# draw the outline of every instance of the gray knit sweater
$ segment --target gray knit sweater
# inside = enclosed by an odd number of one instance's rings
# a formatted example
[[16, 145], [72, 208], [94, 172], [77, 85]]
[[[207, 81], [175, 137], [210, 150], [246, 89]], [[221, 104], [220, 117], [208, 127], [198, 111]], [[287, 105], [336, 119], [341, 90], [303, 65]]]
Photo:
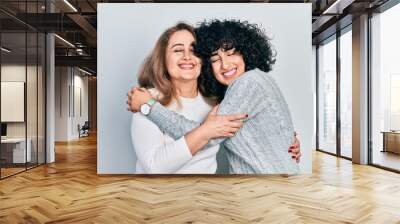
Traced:
[[[297, 163], [292, 159], [288, 149], [294, 140], [294, 130], [290, 113], [288, 106], [279, 88], [273, 78], [268, 74], [258, 69], [246, 72], [240, 76], [230, 84], [226, 92], [224, 99], [220, 104], [218, 114], [223, 115], [238, 113], [246, 113], [250, 116], [245, 120], [244, 126], [233, 137], [212, 139], [202, 150], [207, 150], [206, 148], [212, 145], [223, 143], [227, 150], [227, 155], [230, 165], [229, 169], [231, 174], [296, 174], [299, 170]], [[186, 134], [196, 127], [200, 125], [198, 122], [191, 121], [180, 115], [163, 107], [160, 103], [156, 103], [147, 117], [152, 121], [163, 131], [170, 135], [173, 139], [178, 139]]]

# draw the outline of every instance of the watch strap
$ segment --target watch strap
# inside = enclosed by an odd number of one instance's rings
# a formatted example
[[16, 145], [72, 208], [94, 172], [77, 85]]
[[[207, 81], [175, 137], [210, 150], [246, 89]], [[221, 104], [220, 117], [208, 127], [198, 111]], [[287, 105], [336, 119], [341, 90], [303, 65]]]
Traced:
[[150, 106], [153, 106], [157, 101], [155, 99], [151, 99], [146, 103]]

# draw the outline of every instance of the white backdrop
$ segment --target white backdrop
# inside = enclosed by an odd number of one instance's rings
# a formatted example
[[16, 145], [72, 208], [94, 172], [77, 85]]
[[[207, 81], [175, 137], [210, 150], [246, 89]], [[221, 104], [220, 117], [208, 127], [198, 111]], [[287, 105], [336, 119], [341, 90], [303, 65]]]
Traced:
[[271, 42], [277, 52], [276, 63], [271, 72], [277, 81], [289, 105], [292, 115], [295, 129], [300, 135], [302, 155], [300, 166], [303, 173], [311, 173], [311, 153], [315, 145], [314, 98], [314, 79], [312, 75], [311, 16], [311, 4], [225, 3], [179, 3], [169, 4], [163, 3], [157, 4], [153, 3], [129, 4], [104, 3], [98, 5], [98, 134], [98, 141], [97, 170], [99, 174], [126, 174], [135, 172], [136, 157], [130, 139], [130, 131], [131, 113], [126, 110], [126, 94], [131, 87], [137, 84], [137, 72], [144, 59], [150, 52], [159, 36], [164, 30], [180, 21], [187, 22], [194, 25], [206, 19], [235, 19], [246, 20], [263, 26], [268, 36], [272, 38]]

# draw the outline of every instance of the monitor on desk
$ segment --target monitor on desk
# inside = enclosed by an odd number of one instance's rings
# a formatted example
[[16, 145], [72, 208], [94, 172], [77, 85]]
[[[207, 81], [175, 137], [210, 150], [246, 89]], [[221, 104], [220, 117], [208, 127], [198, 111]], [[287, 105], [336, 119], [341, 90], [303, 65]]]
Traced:
[[1, 136], [2, 138], [7, 136], [7, 124], [5, 123], [1, 123]]

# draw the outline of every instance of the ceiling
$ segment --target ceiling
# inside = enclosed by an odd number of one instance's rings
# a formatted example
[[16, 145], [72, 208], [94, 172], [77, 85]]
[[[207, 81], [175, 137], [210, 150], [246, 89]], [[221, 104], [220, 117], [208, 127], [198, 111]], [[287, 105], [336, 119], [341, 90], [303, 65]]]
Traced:
[[[228, 2], [224, 1], [207, 0], [197, 1], [135, 0], [47, 0], [47, 5], [45, 0], [1, 0], [0, 5], [0, 22], [2, 32], [6, 34], [4, 38], [9, 38], [7, 42], [15, 42], [9, 45], [18, 49], [18, 45], [23, 46], [25, 39], [21, 40], [22, 34], [17, 34], [27, 29], [32, 31], [47, 32], [55, 32], [60, 38], [55, 38], [56, 50], [56, 65], [80, 66], [96, 72], [97, 42], [97, 3], [146, 3], [150, 2], [161, 3], [205, 2], [209, 3], [220, 2]], [[318, 42], [335, 32], [338, 22], [336, 21], [341, 20], [340, 26], [345, 26], [351, 23], [351, 18], [367, 10], [371, 10], [385, 3], [388, 0], [273, 0], [269, 0], [265, 1], [255, 0], [246, 1], [242, 0], [230, 0], [229, 2], [246, 3], [250, 2], [291, 3], [312, 3], [312, 26], [313, 44]], [[33, 51], [29, 48], [34, 46], [34, 44], [29, 44], [27, 52]], [[65, 40], [72, 44], [67, 43], [61, 39]]]

